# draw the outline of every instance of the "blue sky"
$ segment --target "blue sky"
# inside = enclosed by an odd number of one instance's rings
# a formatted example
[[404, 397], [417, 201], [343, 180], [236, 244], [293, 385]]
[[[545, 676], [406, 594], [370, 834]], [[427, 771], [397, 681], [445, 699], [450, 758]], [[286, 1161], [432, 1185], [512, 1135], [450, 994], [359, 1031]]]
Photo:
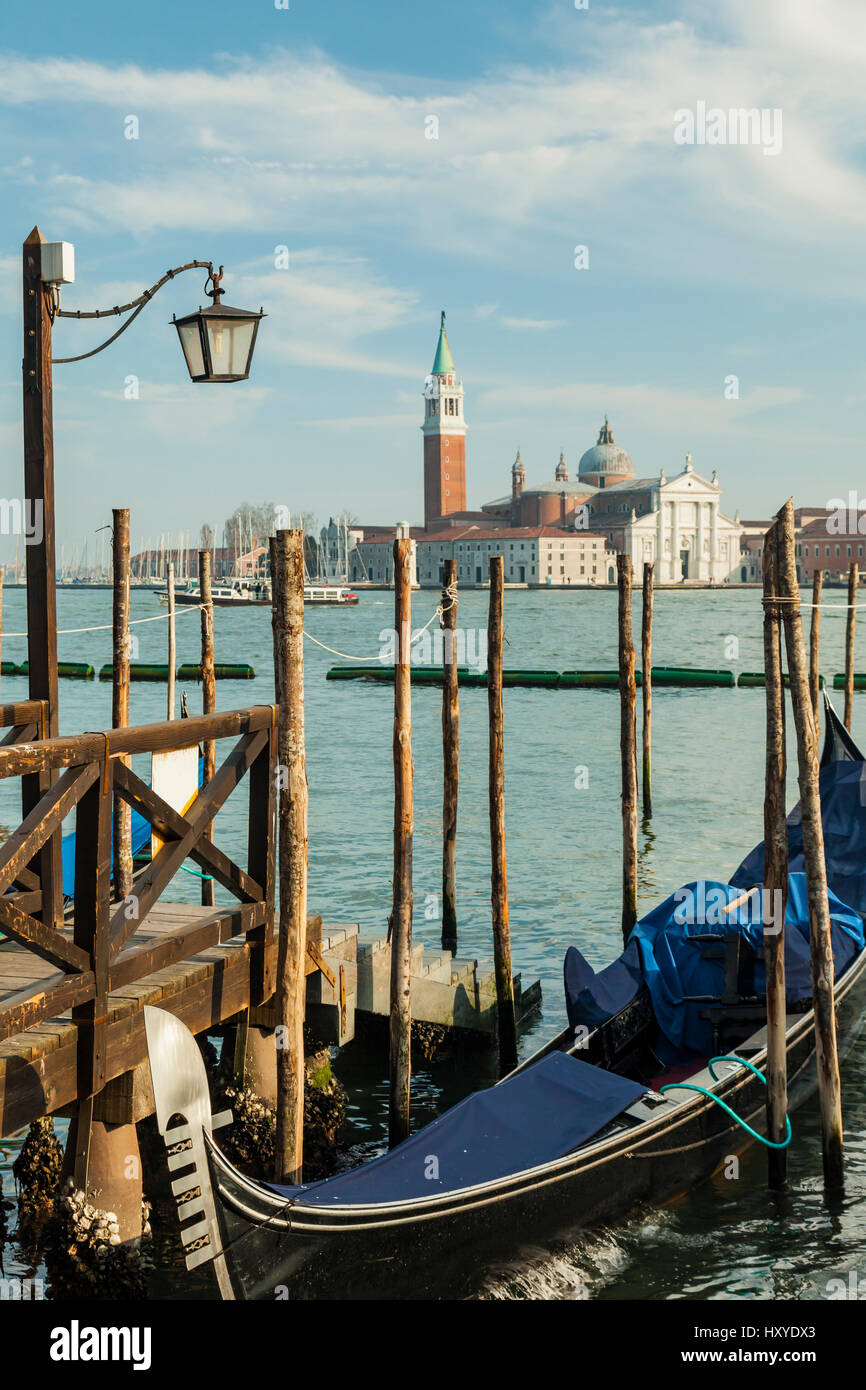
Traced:
[[[59, 537], [70, 547], [104, 523], [112, 504], [132, 507], [132, 539], [220, 524], [238, 502], [270, 500], [326, 519], [346, 508], [365, 521], [421, 520], [421, 393], [445, 307], [452, 350], [467, 393], [469, 505], [503, 494], [518, 445], [531, 483], [551, 478], [561, 448], [571, 468], [595, 438], [605, 411], [640, 475], [676, 471], [688, 449], [704, 475], [718, 467], [727, 511], [761, 517], [791, 494], [812, 505], [866, 486], [860, 457], [863, 423], [864, 70], [866, 11], [848, 0], [754, 0], [657, 6], [557, 3], [343, 3], [207, 3], [72, 6], [43, 0], [32, 47], [21, 24], [8, 24], [0, 53], [0, 433], [4, 496], [21, 495], [19, 245], [35, 222], [47, 238], [75, 243], [77, 283], [64, 291], [63, 307], [98, 308], [134, 296], [171, 266], [196, 257], [225, 263], [228, 302], [266, 310], [250, 382], [222, 388], [189, 384], [169, 318], [201, 303], [201, 276], [193, 271], [165, 288], [118, 344], [88, 362], [56, 368], [55, 424]], [[673, 112], [698, 105], [781, 109], [784, 146], [772, 157], [758, 145], [676, 145]], [[104, 325], [58, 324], [56, 355], [85, 351], [104, 336]], [[574, 246], [589, 247], [589, 269], [574, 269]], [[725, 399], [725, 377], [739, 377], [739, 400]], [[289, 247], [289, 270], [275, 268], [276, 247]], [[128, 115], [139, 118], [139, 139], [123, 137]], [[123, 398], [129, 375], [140, 380], [138, 400]], [[435, 115], [439, 139], [424, 136]]]

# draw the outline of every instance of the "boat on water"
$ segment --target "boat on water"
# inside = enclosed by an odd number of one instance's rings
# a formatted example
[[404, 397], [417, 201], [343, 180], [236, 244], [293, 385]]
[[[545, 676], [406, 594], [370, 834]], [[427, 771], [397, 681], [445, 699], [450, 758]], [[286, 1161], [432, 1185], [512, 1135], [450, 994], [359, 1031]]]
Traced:
[[[253, 580], [233, 579], [225, 583], [212, 585], [212, 600], [215, 606], [260, 605], [271, 606], [271, 584], [269, 579]], [[309, 583], [304, 586], [304, 606], [352, 606], [358, 604], [358, 596], [351, 589], [336, 585]], [[201, 601], [198, 580], [190, 580], [188, 586], [175, 589], [175, 602], [179, 605], [198, 605]], [[166, 587], [156, 591], [162, 606], [168, 606], [168, 592]]]
[[[221, 1295], [225, 1299], [431, 1297], [461, 1298], [474, 1292], [490, 1263], [513, 1257], [523, 1243], [532, 1245], [621, 1217], [638, 1204], [662, 1202], [684, 1192], [766, 1132], [765, 1079], [767, 1052], [762, 911], [763, 845], [758, 845], [726, 883], [698, 879], [641, 918], [618, 959], [597, 973], [573, 946], [566, 955], [564, 975], [569, 1026], [496, 1085], [473, 1094], [389, 1152], [363, 1165], [322, 1181], [287, 1188], [250, 1179], [228, 1161], [213, 1134], [231, 1115], [212, 1116], [203, 1057], [183, 1022], [161, 1009], [146, 1006], [144, 1016], [158, 1126], [167, 1146], [188, 1268], [211, 1262]], [[820, 773], [835, 973], [839, 1057], [846, 1055], [861, 1028], [866, 1000], [866, 762], [825, 698], [826, 734]], [[817, 1089], [800, 807], [788, 817], [789, 891], [785, 925], [788, 1105], [793, 1112]], [[714, 898], [725, 904], [713, 918], [705, 906]]]

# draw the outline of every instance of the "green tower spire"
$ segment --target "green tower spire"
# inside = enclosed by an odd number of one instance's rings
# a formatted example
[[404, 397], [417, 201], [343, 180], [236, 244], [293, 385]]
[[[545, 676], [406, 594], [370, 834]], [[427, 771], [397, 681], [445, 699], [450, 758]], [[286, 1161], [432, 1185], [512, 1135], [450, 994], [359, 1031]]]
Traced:
[[440, 333], [432, 370], [433, 374], [455, 374], [455, 368], [445, 330], [445, 310], [441, 314]]

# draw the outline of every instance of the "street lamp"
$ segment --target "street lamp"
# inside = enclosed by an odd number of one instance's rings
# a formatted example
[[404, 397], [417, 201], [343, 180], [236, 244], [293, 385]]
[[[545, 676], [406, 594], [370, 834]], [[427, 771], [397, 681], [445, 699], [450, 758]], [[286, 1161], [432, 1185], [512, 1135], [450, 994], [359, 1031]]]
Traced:
[[[229, 382], [247, 378], [259, 321], [264, 315], [220, 306], [222, 267], [215, 274], [212, 262], [193, 261], [170, 270], [156, 283], [128, 304], [95, 311], [72, 311], [60, 309], [60, 286], [74, 282], [74, 248], [68, 243], [46, 243], [37, 226], [23, 245], [23, 410], [25, 498], [34, 515], [40, 514], [43, 522], [26, 546], [27, 572], [27, 625], [30, 699], [44, 702], [43, 738], [58, 734], [55, 517], [52, 388], [52, 365], [89, 359], [112, 344], [131, 324], [163, 285], [190, 268], [207, 269], [213, 306], [176, 323], [192, 381]], [[123, 315], [130, 314], [116, 332], [94, 349], [71, 358], [52, 357], [52, 328], [57, 317], [84, 319]], [[46, 841], [40, 853], [41, 919], [53, 927], [63, 923], [60, 828]], [[50, 786], [51, 774], [24, 778], [22, 793], [25, 816]]]
[[209, 281], [214, 288], [205, 291], [214, 300], [211, 306], [178, 320], [173, 316], [172, 323], [176, 326], [192, 382], [230, 382], [247, 379], [260, 319], [264, 316], [262, 312], [247, 311], [221, 304], [223, 267], [218, 272], [210, 274]]

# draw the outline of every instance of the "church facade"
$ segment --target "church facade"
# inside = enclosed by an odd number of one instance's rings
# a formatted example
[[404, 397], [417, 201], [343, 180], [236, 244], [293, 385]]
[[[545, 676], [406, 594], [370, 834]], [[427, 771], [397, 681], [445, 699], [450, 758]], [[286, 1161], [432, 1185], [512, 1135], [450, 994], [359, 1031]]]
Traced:
[[636, 478], [631, 456], [617, 444], [606, 418], [596, 443], [581, 456], [576, 479], [572, 480], [562, 453], [552, 481], [528, 488], [520, 450], [512, 468], [512, 495], [487, 502], [481, 510], [503, 526], [552, 525], [565, 530], [588, 530], [603, 537], [610, 552], [631, 555], [636, 574], [641, 574], [644, 562], [654, 563], [656, 583], [720, 584], [741, 581], [740, 543], [742, 530], [738, 514], [730, 518], [721, 509], [721, 490], [715, 470], [710, 481], [695, 471], [689, 453], [681, 471], [668, 478], [663, 468], [656, 477]]
[[591, 527], [602, 533], [615, 551], [631, 555], [636, 574], [641, 574], [644, 562], [654, 563], [654, 581], [667, 584], [690, 583], [714, 585], [740, 581], [740, 541], [742, 530], [738, 515], [731, 519], [721, 511], [721, 490], [715, 470], [709, 481], [694, 470], [690, 453], [686, 455], [683, 469], [668, 479], [663, 468], [655, 479], [624, 480], [596, 495], [590, 503]]

